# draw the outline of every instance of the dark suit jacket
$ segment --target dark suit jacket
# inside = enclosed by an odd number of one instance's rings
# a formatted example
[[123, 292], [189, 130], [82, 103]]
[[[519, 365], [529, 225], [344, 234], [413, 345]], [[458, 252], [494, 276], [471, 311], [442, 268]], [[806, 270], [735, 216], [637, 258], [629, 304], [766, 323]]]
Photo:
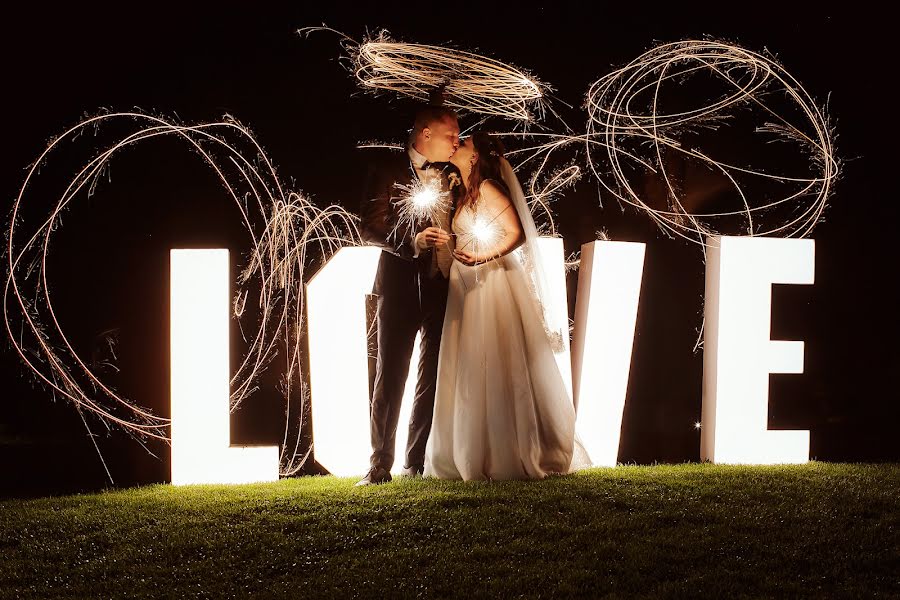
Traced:
[[[361, 236], [366, 243], [379, 246], [384, 250], [379, 266], [374, 292], [379, 295], [405, 294], [418, 289], [418, 278], [425, 280], [431, 279], [428, 274], [432, 261], [432, 250], [421, 251], [414, 259], [413, 241], [415, 234], [429, 226], [428, 222], [422, 222], [413, 227], [405, 225], [397, 227], [397, 202], [402, 198], [403, 192], [397, 185], [410, 185], [418, 178], [405, 150], [386, 150], [375, 155], [369, 165], [366, 188], [360, 211], [362, 221]], [[457, 169], [448, 162], [441, 165], [445, 175]]]
[[[411, 260], [413, 256], [412, 239], [416, 232], [407, 227], [394, 229], [397, 222], [396, 202], [402, 198], [402, 191], [397, 185], [410, 185], [417, 177], [406, 151], [385, 150], [377, 153], [369, 164], [365, 192], [360, 211], [362, 222], [361, 236], [365, 242], [382, 247], [383, 249], [404, 259]], [[422, 228], [428, 225], [422, 223]]]

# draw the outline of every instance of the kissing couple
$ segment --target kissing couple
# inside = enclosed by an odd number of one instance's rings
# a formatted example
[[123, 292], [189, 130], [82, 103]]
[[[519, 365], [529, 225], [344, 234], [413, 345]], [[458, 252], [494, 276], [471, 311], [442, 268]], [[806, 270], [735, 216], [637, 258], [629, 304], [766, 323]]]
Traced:
[[[538, 234], [524, 193], [499, 141], [479, 130], [461, 142], [457, 114], [447, 106], [435, 105], [421, 108], [416, 114], [408, 145], [403, 152], [390, 151], [371, 164], [361, 211], [363, 240], [383, 248], [375, 280], [377, 339], [376, 372], [370, 410], [372, 452], [368, 474], [356, 485], [371, 485], [390, 481], [401, 402], [416, 334], [421, 333], [420, 357], [403, 470], [404, 475], [470, 480], [538, 479], [591, 465], [575, 434], [575, 410], [553, 354], [562, 349], [562, 335], [568, 335], [568, 324], [554, 325], [538, 250]], [[430, 221], [419, 222], [403, 217], [403, 204], [416, 186], [432, 186], [450, 200], [439, 205]]]

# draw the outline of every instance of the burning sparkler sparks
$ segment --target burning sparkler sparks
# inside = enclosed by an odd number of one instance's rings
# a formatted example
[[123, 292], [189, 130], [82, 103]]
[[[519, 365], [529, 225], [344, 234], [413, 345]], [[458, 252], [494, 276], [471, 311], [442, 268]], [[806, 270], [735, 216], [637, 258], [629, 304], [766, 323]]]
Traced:
[[449, 227], [449, 224], [441, 223], [450, 210], [451, 200], [450, 192], [441, 188], [441, 182], [439, 178], [433, 178], [426, 180], [416, 180], [408, 185], [396, 184], [397, 188], [403, 192], [402, 196], [396, 202], [396, 213], [397, 217], [394, 232], [404, 227], [415, 228], [417, 224], [424, 222], [433, 223], [439, 227]]
[[496, 254], [495, 250], [506, 236], [506, 232], [498, 221], [499, 215], [488, 215], [477, 209], [466, 206], [457, 221], [458, 232], [457, 237], [457, 250], [470, 252], [483, 260]]
[[497, 243], [502, 236], [502, 229], [492, 220], [479, 215], [476, 217], [472, 227], [471, 234], [477, 246], [484, 248]]

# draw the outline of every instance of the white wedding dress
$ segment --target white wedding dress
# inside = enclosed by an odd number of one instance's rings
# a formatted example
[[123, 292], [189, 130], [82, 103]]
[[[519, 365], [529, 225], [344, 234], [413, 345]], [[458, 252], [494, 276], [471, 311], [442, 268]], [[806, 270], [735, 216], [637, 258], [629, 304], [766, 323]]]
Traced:
[[[471, 267], [454, 260], [450, 271], [448, 299], [441, 342], [434, 415], [426, 452], [425, 475], [448, 479], [479, 480], [534, 479], [591, 465], [581, 445], [575, 441], [575, 412], [555, 360], [552, 339], [547, 330], [533, 276], [527, 265], [527, 245], [499, 258]], [[461, 241], [476, 227], [474, 210], [467, 206], [457, 211], [451, 227]], [[533, 233], [534, 226], [529, 213], [524, 231]], [[528, 208], [515, 205], [520, 213]]]

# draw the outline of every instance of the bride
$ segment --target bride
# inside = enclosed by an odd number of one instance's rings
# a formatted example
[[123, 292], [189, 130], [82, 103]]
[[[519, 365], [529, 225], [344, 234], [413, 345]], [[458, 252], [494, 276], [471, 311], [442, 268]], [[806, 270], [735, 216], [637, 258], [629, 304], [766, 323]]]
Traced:
[[434, 415], [426, 452], [425, 475], [448, 479], [485, 480], [542, 478], [551, 473], [568, 473], [576, 467], [590, 466], [580, 443], [576, 455], [575, 412], [553, 354], [569, 327], [554, 327], [543, 302], [545, 280], [537, 258], [537, 233], [524, 194], [498, 142], [485, 133], [475, 133], [460, 146], [450, 161], [459, 168], [466, 192], [458, 203], [451, 226], [456, 241], [449, 282], [448, 300], [441, 341]]

